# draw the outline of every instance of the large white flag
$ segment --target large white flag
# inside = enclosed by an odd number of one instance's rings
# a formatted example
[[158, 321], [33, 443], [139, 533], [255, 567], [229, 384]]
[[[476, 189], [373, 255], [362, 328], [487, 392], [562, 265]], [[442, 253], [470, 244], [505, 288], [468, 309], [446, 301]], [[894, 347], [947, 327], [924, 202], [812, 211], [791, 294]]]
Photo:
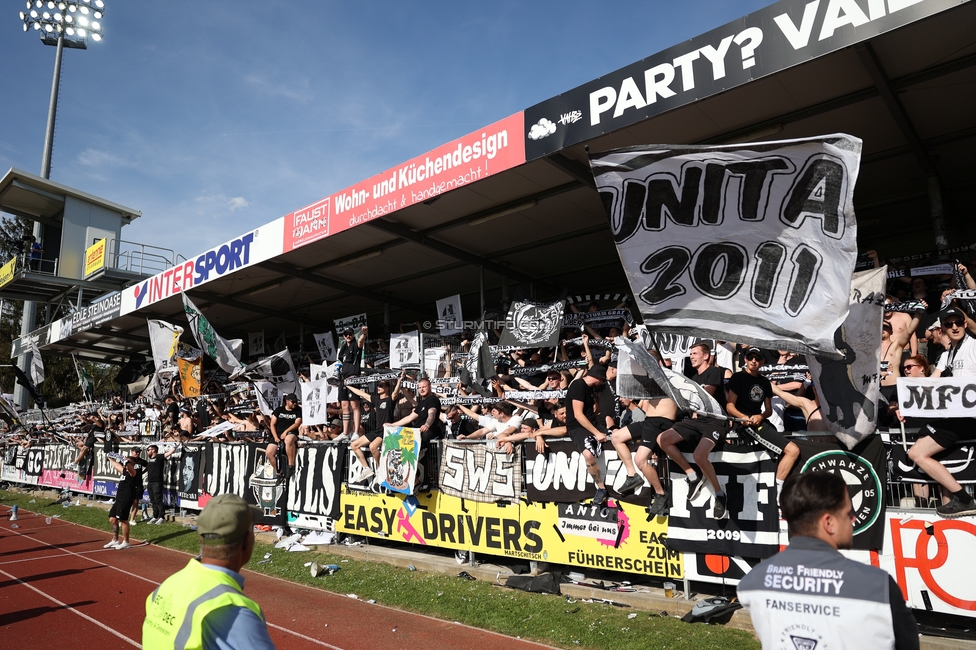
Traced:
[[219, 336], [206, 318], [185, 293], [182, 293], [184, 308], [194, 339], [203, 352], [215, 360], [220, 368], [229, 373], [237, 371], [243, 367], [240, 358], [242, 339], [226, 340]]
[[179, 346], [180, 337], [184, 331], [183, 328], [161, 320], [148, 320], [149, 337], [155, 366], [157, 372], [177, 369], [176, 359]]
[[823, 418], [839, 440], [851, 449], [859, 442], [875, 432], [880, 386], [877, 377], [880, 368], [883, 320], [887, 267], [858, 272], [854, 275], [850, 295], [850, 311], [844, 323], [835, 333], [835, 345], [844, 354], [841, 360], [818, 355], [808, 355], [807, 360], [819, 398]]
[[591, 156], [591, 165], [621, 261], [643, 320], [653, 330], [754, 344], [761, 347], [840, 356], [834, 345], [834, 333], [847, 316], [850, 285], [857, 252], [853, 193], [859, 167], [861, 141], [843, 134], [798, 140], [715, 146], [652, 145], [623, 149]]
[[30, 350], [32, 354], [30, 370], [31, 379], [35, 387], [40, 385], [45, 380], [45, 373], [42, 358], [36, 340], [32, 340], [30, 346]]
[[338, 387], [329, 385], [327, 378], [324, 377], [310, 382], [300, 382], [301, 392], [302, 419], [303, 423], [308, 425], [321, 424], [326, 424], [328, 420], [327, 403], [338, 401]]

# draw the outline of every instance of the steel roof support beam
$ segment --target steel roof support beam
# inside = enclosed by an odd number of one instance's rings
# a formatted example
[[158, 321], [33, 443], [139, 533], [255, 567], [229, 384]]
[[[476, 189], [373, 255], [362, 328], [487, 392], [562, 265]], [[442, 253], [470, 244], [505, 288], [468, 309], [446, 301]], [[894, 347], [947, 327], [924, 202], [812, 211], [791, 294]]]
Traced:
[[940, 179], [935, 165], [925, 149], [911, 119], [897, 95], [875, 51], [870, 43], [863, 43], [854, 47], [865, 69], [871, 78], [887, 108], [902, 134], [906, 139], [917, 161], [927, 177], [931, 219], [937, 249], [942, 250], [948, 248]]
[[369, 222], [370, 226], [401, 238], [418, 244], [452, 258], [474, 265], [480, 265], [488, 271], [509, 279], [524, 283], [538, 282], [538, 279], [489, 260], [483, 257], [469, 253], [459, 248], [432, 238], [422, 232], [414, 231], [403, 224], [391, 222], [381, 219]]
[[[309, 271], [300, 269], [284, 263], [271, 261], [267, 261], [259, 264], [264, 268], [305, 281], [343, 291], [382, 303], [389, 303], [410, 311], [423, 314], [429, 309], [396, 298], [385, 294], [337, 280], [318, 275]], [[270, 315], [279, 316], [282, 315], [276, 312]]]

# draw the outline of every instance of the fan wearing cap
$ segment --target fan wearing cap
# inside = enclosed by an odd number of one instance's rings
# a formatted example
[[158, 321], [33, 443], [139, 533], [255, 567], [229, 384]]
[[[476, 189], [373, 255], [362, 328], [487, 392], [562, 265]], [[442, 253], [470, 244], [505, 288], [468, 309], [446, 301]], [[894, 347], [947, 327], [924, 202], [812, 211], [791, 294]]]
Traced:
[[[932, 457], [945, 450], [958, 446], [961, 440], [972, 439], [973, 423], [972, 418], [942, 418], [924, 421], [919, 431], [920, 436], [909, 451], [909, 457], [921, 469], [944, 488], [951, 496], [948, 503], [936, 507], [937, 515], [947, 518], [954, 518], [976, 514], [976, 502], [942, 464]], [[936, 369], [930, 377], [976, 377], [976, 340], [966, 334], [967, 327], [976, 330], [976, 324], [957, 308], [951, 307], [941, 314], [941, 324], [949, 340], [949, 348], [940, 356]]]
[[197, 524], [201, 545], [201, 556], [191, 560], [186, 567], [165, 580], [146, 600], [146, 616], [143, 626], [143, 647], [149, 650], [165, 648], [274, 648], [261, 607], [243, 593], [244, 579], [239, 570], [250, 560], [255, 544], [253, 528], [255, 520], [263, 514], [258, 508], [249, 505], [238, 495], [224, 494], [211, 499], [199, 517]]
[[765, 360], [762, 353], [757, 347], [751, 347], [746, 351], [744, 369], [736, 373], [730, 378], [726, 388], [727, 403], [726, 410], [731, 417], [746, 420], [745, 432], [774, 454], [780, 456], [776, 473], [777, 483], [779, 490], [799, 457], [799, 447], [793, 442], [786, 439], [767, 419], [772, 413], [771, 399], [773, 395], [771, 382], [758, 373]]
[[606, 501], [607, 493], [597, 458], [602, 453], [602, 443], [609, 438], [594, 423], [596, 419], [595, 408], [595, 388], [606, 382], [607, 376], [606, 368], [597, 362], [584, 375], [573, 380], [568, 387], [566, 397], [566, 420], [567, 432], [579, 450], [583, 454], [587, 469], [597, 488], [592, 502], [597, 505], [601, 505]]
[[297, 452], [298, 433], [302, 422], [302, 413], [296, 394], [289, 393], [283, 396], [283, 404], [274, 410], [270, 419], [270, 429], [274, 442], [267, 445], [265, 454], [275, 471], [281, 473], [278, 468], [276, 455], [279, 445], [284, 442], [288, 465], [286, 476], [290, 477], [294, 475]]

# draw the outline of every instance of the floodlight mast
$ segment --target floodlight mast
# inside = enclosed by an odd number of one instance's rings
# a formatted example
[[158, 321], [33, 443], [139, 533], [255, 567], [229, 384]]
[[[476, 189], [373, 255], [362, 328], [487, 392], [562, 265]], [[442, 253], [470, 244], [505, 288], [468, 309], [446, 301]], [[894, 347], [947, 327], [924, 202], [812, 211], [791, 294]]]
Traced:
[[[32, 29], [39, 32], [41, 40], [45, 45], [57, 46], [42, 160], [41, 177], [49, 180], [52, 158], [63, 50], [65, 46], [76, 49], [87, 49], [88, 36], [97, 42], [101, 40], [101, 21], [104, 10], [104, 0], [26, 0], [27, 12], [19, 12], [25, 33]], [[25, 300], [21, 326], [21, 338], [33, 331], [37, 309], [37, 303]], [[28, 393], [23, 386], [15, 383], [14, 400], [16, 407], [27, 409]], [[31, 352], [26, 352], [17, 358], [17, 364], [24, 372], [28, 371], [31, 360]], [[37, 241], [42, 241], [43, 225], [35, 220], [33, 228], [33, 235]]]

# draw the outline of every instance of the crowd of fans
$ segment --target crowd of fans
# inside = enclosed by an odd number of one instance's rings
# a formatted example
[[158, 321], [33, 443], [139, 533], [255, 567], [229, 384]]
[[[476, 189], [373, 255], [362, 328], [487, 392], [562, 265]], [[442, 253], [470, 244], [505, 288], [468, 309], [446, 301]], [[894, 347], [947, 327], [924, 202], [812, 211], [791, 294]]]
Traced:
[[[394, 373], [382, 366], [390, 357], [385, 340], [367, 340], [368, 329], [342, 331], [337, 377], [338, 399], [328, 404], [326, 424], [305, 424], [298, 394], [287, 394], [271, 409], [262, 409], [252, 386], [246, 382], [223, 383], [221, 393], [186, 399], [175, 393], [160, 404], [138, 399], [130, 405], [117, 398], [99, 408], [76, 406], [10, 439], [23, 445], [54, 438], [73, 440], [79, 450], [76, 463], [100, 443], [106, 451], [117, 451], [119, 443], [151, 440], [176, 445], [196, 440], [264, 443], [268, 460], [283, 480], [294, 472], [297, 446], [322, 441], [348, 442], [358, 459], [352, 481], [374, 482], [385, 424], [418, 428], [425, 445], [435, 439], [479, 440], [511, 454], [520, 441], [533, 441], [541, 454], [549, 438], [568, 437], [576, 444], [598, 489], [594, 501], [601, 504], [608, 496], [598, 459], [606, 442], [614, 446], [628, 475], [619, 492], [633, 492], [647, 479], [656, 494], [648, 510], [655, 516], [667, 509], [667, 482], [658, 470], [668, 456], [685, 472], [691, 500], [709, 490], [717, 519], [726, 516], [725, 494], [708, 459], [711, 450], [728, 438], [758, 442], [779, 458], [776, 477], [780, 486], [791, 472], [800, 452], [788, 433], [798, 431], [822, 432], [828, 429], [803, 356], [786, 350], [769, 350], [722, 341], [700, 341], [683, 353], [660, 355], [652, 348], [660, 363], [693, 378], [726, 410], [726, 419], [682, 412], [664, 393], [639, 401], [618, 398], [615, 392], [616, 356], [614, 337], [639, 338], [640, 332], [625, 304], [570, 303], [557, 346], [526, 349], [493, 348], [494, 372], [478, 385], [464, 385], [458, 378], [475, 336], [471, 331], [437, 341], [443, 349], [435, 368], [405, 367]], [[911, 277], [893, 271], [886, 299], [879, 378], [883, 398], [878, 413], [878, 426], [897, 426], [901, 420], [894, 386], [899, 376], [963, 376], [976, 374], [976, 323], [969, 312], [969, 301], [952, 300], [951, 291], [976, 288], [968, 269], [960, 264], [952, 275]], [[921, 431], [908, 456], [941, 487], [937, 509], [942, 516], [976, 515], [976, 503], [933, 456], [971, 437], [971, 420], [908, 422]], [[923, 506], [933, 497], [926, 485], [915, 491]], [[310, 365], [299, 365], [300, 378], [309, 381]], [[500, 331], [489, 331], [489, 344], [497, 343]], [[209, 431], [222, 422], [230, 424], [216, 433]]]

